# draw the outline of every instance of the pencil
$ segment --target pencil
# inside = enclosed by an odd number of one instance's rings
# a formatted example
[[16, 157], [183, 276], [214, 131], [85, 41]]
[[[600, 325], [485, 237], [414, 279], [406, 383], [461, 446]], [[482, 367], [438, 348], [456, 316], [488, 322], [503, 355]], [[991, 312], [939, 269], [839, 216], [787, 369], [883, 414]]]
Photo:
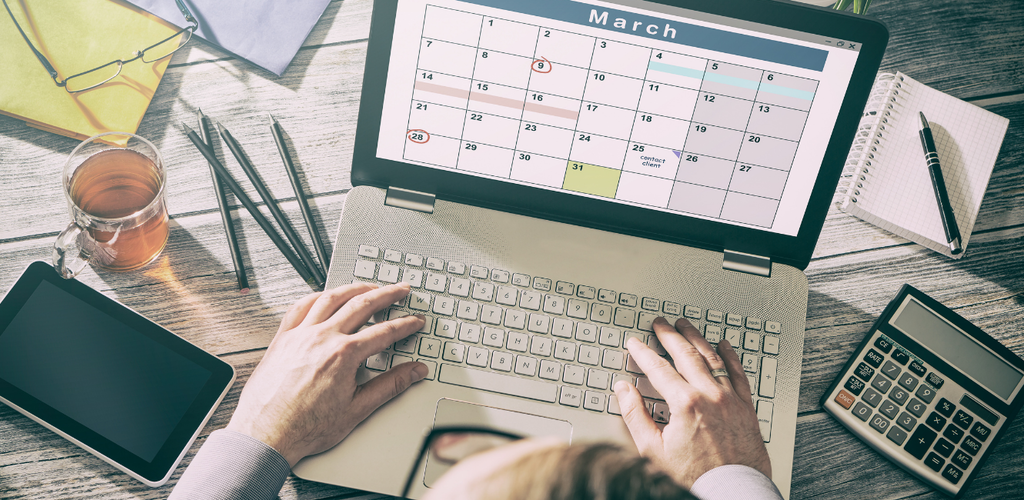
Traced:
[[[221, 183], [214, 167], [210, 163], [210, 170], [216, 197], [223, 224], [229, 245], [230, 253], [240, 292], [245, 295], [250, 291], [245, 270], [226, 199]], [[199, 109], [197, 115], [200, 130], [204, 143], [212, 148], [212, 139], [201, 109]]]
[[273, 136], [298, 202], [302, 216], [312, 239], [314, 248], [322, 267], [326, 271], [329, 267], [330, 258], [322, 241], [296, 170], [288, 153], [280, 125], [272, 115], [268, 115], [272, 123], [271, 127]]
[[326, 281], [324, 276], [287, 218], [276, 202], [274, 198], [260, 178], [254, 167], [250, 164], [240, 145], [234, 138], [217, 120], [213, 120], [226, 144], [254, 186], [289, 241], [295, 250], [302, 262], [315, 278], [318, 284], [322, 284]]
[[311, 273], [277, 232], [223, 165], [219, 161], [212, 149], [203, 142], [195, 132], [185, 124], [181, 123], [182, 130], [215, 170], [223, 183], [234, 193], [236, 197], [249, 212], [260, 226], [302, 278], [306, 282], [312, 286], [323, 288], [323, 283], [317, 281]]

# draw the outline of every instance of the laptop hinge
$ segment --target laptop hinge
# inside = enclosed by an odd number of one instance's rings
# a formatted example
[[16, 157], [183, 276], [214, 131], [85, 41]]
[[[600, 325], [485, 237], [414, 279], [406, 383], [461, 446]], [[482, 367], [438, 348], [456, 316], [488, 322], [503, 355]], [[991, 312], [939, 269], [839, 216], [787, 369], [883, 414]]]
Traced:
[[425, 193], [389, 186], [387, 190], [385, 201], [385, 205], [433, 214], [435, 198], [434, 194]]
[[771, 258], [728, 250], [724, 250], [723, 269], [757, 275], [766, 277], [770, 277], [771, 271]]

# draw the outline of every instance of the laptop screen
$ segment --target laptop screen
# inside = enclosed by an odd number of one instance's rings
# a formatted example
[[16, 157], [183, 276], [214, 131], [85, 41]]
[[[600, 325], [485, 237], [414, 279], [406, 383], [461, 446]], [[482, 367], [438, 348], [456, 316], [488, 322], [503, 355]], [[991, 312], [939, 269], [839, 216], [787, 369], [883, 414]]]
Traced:
[[616, 2], [557, 0], [399, 0], [376, 154], [380, 158], [509, 182], [793, 236], [798, 233], [860, 51], [859, 43], [636, 0]]

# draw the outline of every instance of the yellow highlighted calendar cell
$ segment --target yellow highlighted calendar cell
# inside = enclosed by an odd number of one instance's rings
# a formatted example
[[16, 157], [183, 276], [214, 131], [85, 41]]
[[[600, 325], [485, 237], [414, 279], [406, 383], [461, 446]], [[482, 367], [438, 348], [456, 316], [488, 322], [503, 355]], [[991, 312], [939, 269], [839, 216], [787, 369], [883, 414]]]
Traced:
[[575, 162], [570, 160], [567, 165], [563, 186], [561, 186], [565, 189], [614, 199], [622, 170]]

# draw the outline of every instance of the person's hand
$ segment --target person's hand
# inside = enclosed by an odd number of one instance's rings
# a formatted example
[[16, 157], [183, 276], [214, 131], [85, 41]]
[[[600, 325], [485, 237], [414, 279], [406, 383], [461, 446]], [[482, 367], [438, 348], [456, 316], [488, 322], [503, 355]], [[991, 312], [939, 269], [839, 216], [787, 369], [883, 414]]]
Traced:
[[396, 366], [361, 386], [355, 383], [356, 370], [366, 359], [421, 328], [424, 320], [419, 316], [409, 316], [377, 324], [359, 332], [373, 314], [408, 295], [410, 285], [401, 283], [380, 288], [364, 284], [355, 284], [305, 296], [290, 308], [263, 358], [244, 387], [238, 405], [227, 428], [259, 439], [279, 452], [293, 466], [303, 457], [324, 451], [336, 445], [377, 408], [427, 375], [427, 368], [423, 363], [409, 362]]
[[[635, 362], [649, 378], [652, 385], [666, 399], [670, 412], [670, 422], [662, 429], [655, 425], [637, 388], [623, 381], [616, 384], [614, 388], [622, 415], [640, 453], [665, 470], [680, 484], [688, 488], [704, 473], [720, 465], [737, 464], [750, 466], [771, 478], [770, 460], [761, 436], [755, 410], [750, 397], [750, 387], [737, 354], [725, 339], [719, 344], [717, 354], [696, 328], [684, 318], [677, 320], [675, 329], [660, 317], [652, 324], [657, 337], [674, 362], [675, 366], [638, 340], [631, 338], [626, 346]], [[712, 377], [711, 370], [728, 369], [729, 376]]]

